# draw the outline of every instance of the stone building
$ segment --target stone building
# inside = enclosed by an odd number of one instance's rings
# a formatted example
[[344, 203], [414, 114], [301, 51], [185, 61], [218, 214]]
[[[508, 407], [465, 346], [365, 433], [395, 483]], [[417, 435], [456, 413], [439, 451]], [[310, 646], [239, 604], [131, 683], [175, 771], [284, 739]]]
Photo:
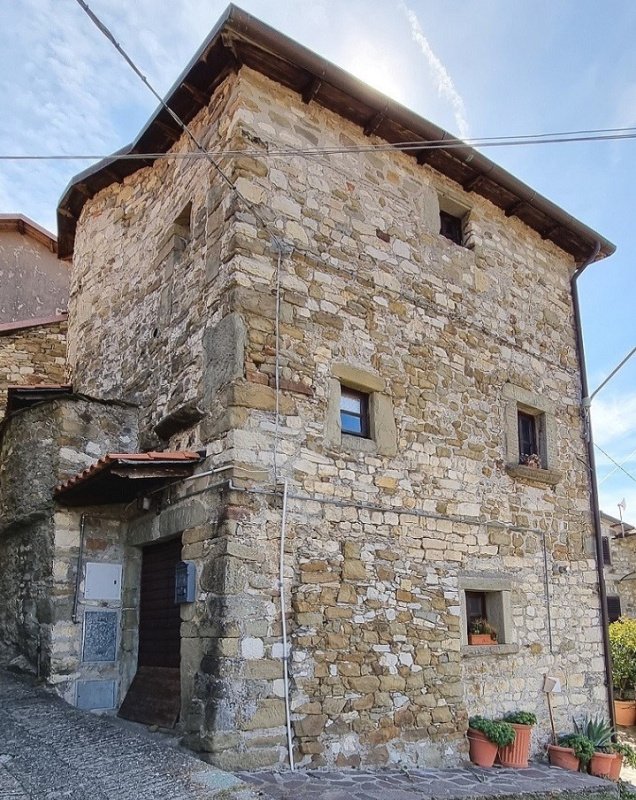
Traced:
[[[455, 764], [466, 749], [467, 716], [527, 709], [539, 715], [535, 752], [549, 735], [542, 675], [560, 676], [564, 691], [555, 700], [558, 724], [564, 729], [578, 713], [605, 713], [607, 702], [574, 307], [569, 282], [578, 267], [613, 253], [613, 245], [468, 147], [425, 147], [451, 136], [232, 6], [169, 93], [168, 101], [211, 155], [205, 158], [162, 109], [126, 151], [139, 159], [111, 159], [81, 174], [69, 186], [58, 208], [60, 255], [73, 258], [69, 327], [69, 359], [75, 394], [27, 407], [5, 426], [1, 455], [7, 475], [38, 475], [31, 507], [23, 504], [17, 479], [0, 500], [21, 538], [0, 538], [0, 557], [14, 565], [0, 590], [6, 595], [27, 569], [23, 555], [40, 532], [39, 577], [18, 593], [0, 628], [15, 648], [28, 640], [30, 657], [69, 700], [85, 707], [117, 708], [132, 718], [178, 722], [189, 744], [223, 767], [275, 765], [292, 755], [300, 765]], [[468, 628], [483, 616], [497, 632], [496, 644], [471, 645]], [[386, 149], [405, 140], [423, 142], [417, 150]], [[143, 153], [175, 155], [150, 162]]]
[[603, 559], [607, 596], [609, 621], [613, 622], [621, 616], [636, 617], [636, 528], [629, 524], [601, 511], [601, 517], [603, 537]]
[[70, 265], [58, 259], [56, 238], [27, 217], [13, 214], [0, 214], [0, 417], [4, 414], [8, 386], [31, 386], [41, 384], [64, 384], [66, 376], [66, 334]]

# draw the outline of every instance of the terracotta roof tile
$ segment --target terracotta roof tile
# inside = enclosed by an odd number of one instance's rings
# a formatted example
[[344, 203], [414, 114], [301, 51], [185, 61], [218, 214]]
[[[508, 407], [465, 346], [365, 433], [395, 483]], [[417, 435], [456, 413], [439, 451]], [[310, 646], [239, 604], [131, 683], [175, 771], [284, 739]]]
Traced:
[[57, 485], [53, 490], [56, 496], [70, 490], [114, 464], [135, 462], [142, 465], [150, 463], [166, 465], [170, 464], [195, 463], [201, 460], [200, 454], [192, 451], [153, 451], [144, 453], [108, 453], [85, 469], [69, 479]]

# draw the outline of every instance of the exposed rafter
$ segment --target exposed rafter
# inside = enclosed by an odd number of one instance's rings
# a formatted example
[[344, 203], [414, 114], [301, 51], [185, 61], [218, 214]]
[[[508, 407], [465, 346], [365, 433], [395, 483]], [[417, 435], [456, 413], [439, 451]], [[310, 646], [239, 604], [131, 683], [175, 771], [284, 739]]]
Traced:
[[313, 77], [309, 82], [305, 88], [302, 92], [302, 99], [305, 104], [309, 104], [317, 95], [322, 85], [322, 80], [317, 77]]
[[369, 136], [376, 132], [376, 131], [382, 123], [386, 116], [386, 111], [380, 111], [373, 115], [368, 121], [364, 127], [363, 131], [365, 136]]

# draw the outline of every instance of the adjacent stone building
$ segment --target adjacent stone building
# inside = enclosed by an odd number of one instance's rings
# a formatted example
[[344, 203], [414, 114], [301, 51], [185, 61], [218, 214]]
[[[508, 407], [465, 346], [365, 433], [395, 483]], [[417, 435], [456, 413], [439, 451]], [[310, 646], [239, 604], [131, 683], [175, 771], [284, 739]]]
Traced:
[[636, 529], [631, 525], [619, 519], [602, 512], [601, 517], [603, 536], [603, 550], [604, 572], [606, 583], [609, 621], [613, 622], [621, 616], [636, 617]]
[[70, 265], [58, 259], [56, 238], [27, 217], [14, 214], [0, 214], [0, 419], [5, 411], [7, 387], [12, 386], [31, 386], [41, 384], [64, 384], [66, 379], [66, 334]]
[[70, 265], [57, 257], [57, 241], [55, 236], [24, 215], [18, 214], [0, 214], [0, 324], [51, 317], [67, 310]]
[[[7, 473], [29, 474], [40, 451], [49, 453], [38, 488], [47, 549], [39, 554], [41, 598], [17, 597], [11, 613], [31, 628], [8, 637], [40, 644], [40, 667], [68, 699], [84, 707], [115, 708], [136, 719], [178, 720], [187, 742], [222, 767], [284, 764], [289, 741], [300, 765], [454, 764], [464, 752], [467, 716], [526, 709], [539, 715], [535, 752], [549, 735], [542, 675], [560, 676], [565, 692], [556, 698], [558, 724], [565, 728], [574, 714], [606, 712], [607, 702], [580, 380], [570, 280], [578, 265], [613, 253], [612, 245], [468, 147], [428, 147], [449, 135], [232, 6], [170, 92], [168, 100], [210, 155], [204, 156], [161, 110], [127, 151], [139, 159], [111, 159], [73, 180], [59, 206], [60, 255], [73, 258], [68, 354], [76, 395], [25, 409], [5, 426], [2, 455]], [[38, 531], [21, 508], [16, 484], [2, 499], [27, 547]], [[483, 617], [497, 632], [496, 644], [471, 645], [469, 630]], [[13, 571], [1, 588], [6, 596], [25, 569], [22, 545], [12, 548]], [[386, 144], [422, 141], [407, 153]], [[176, 155], [150, 162], [144, 152]], [[59, 437], [44, 435], [54, 419]]]

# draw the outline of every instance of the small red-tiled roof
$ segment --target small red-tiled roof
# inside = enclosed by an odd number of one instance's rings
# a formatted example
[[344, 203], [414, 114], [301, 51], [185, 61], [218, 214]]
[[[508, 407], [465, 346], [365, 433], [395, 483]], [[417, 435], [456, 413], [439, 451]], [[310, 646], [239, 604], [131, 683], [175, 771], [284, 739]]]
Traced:
[[[148, 481], [156, 483], [171, 477], [179, 477], [190, 472], [190, 468], [203, 459], [198, 452], [188, 451], [152, 451], [144, 453], [108, 453], [84, 470], [54, 488], [54, 496], [70, 505], [116, 502], [130, 498], [137, 487], [146, 488], [142, 485]], [[153, 468], [151, 475], [140, 472], [145, 468]], [[135, 483], [126, 489], [121, 486], [124, 482], [128, 484]], [[121, 467], [125, 472], [112, 471]], [[187, 473], [183, 471], [184, 466], [188, 469]], [[86, 487], [89, 482], [91, 487]], [[94, 486], [99, 482], [100, 486]]]
[[200, 461], [200, 455], [195, 452], [185, 451], [170, 451], [162, 452], [152, 451], [145, 453], [108, 453], [90, 466], [66, 481], [57, 485], [54, 491], [56, 495], [63, 492], [92, 477], [112, 464], [116, 463], [131, 464], [146, 463], [151, 462], [155, 465], [188, 462], [196, 462]]

